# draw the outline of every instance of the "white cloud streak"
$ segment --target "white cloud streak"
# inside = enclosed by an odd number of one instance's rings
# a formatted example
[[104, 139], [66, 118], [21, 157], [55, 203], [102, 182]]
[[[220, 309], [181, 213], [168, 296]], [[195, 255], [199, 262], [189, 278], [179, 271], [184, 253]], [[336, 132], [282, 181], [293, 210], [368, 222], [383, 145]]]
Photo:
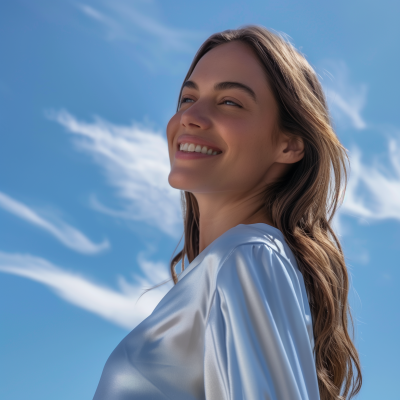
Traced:
[[355, 85], [351, 83], [348, 76], [349, 72], [344, 62], [335, 62], [331, 61], [323, 63], [327, 65], [324, 71], [325, 78], [328, 74], [329, 79], [323, 81], [324, 90], [333, 116], [335, 121], [344, 126], [349, 125], [358, 130], [366, 129], [367, 124], [361, 113], [366, 103], [367, 87], [365, 84]]
[[137, 301], [144, 289], [156, 285], [168, 278], [167, 267], [161, 263], [155, 263], [139, 258], [139, 263], [144, 277], [135, 276], [135, 284], [127, 282], [124, 278], [120, 277], [118, 282], [120, 290], [115, 290], [109, 287], [97, 283], [76, 273], [67, 271], [55, 265], [44, 259], [24, 254], [12, 254], [0, 252], [0, 268], [1, 272], [23, 277], [40, 283], [53, 291], [62, 299], [78, 307], [88, 311], [110, 322], [126, 329], [132, 329], [150, 314], [164, 295], [168, 292], [173, 285], [172, 281], [146, 293]]
[[88, 123], [80, 121], [66, 111], [48, 112], [48, 118], [56, 121], [66, 128], [68, 132], [75, 135], [77, 148], [90, 154], [104, 170], [110, 184], [117, 188], [117, 195], [123, 202], [120, 210], [114, 210], [95, 202], [91, 202], [95, 209], [120, 218], [144, 221], [173, 236], [178, 236], [182, 222], [179, 191], [170, 187], [168, 180], [170, 166], [166, 139], [160, 134], [134, 124], [130, 126], [118, 126], [96, 117], [92, 123]]
[[0, 192], [0, 208], [46, 231], [67, 247], [75, 251], [87, 254], [94, 254], [102, 251], [110, 247], [109, 242], [106, 240], [99, 244], [94, 243], [78, 230], [62, 221], [55, 218], [51, 221], [43, 217], [26, 205], [12, 198], [4, 193]]
[[353, 216], [372, 220], [395, 219], [400, 220], [400, 141], [393, 138], [389, 139], [389, 150], [388, 159], [390, 164], [390, 168], [385, 167], [377, 162], [364, 163], [359, 149], [355, 148], [350, 152], [351, 156], [351, 173], [347, 190], [342, 208], [342, 212]]
[[334, 109], [336, 108], [339, 112], [343, 114], [349, 118], [354, 128], [361, 130], [367, 127], [366, 123], [361, 115], [361, 112], [365, 104], [365, 98], [366, 90], [364, 87], [359, 94], [352, 96], [341, 94], [337, 91], [331, 90], [328, 92], [330, 101]]
[[[393, 219], [400, 220], [400, 141], [393, 137], [389, 139], [388, 165], [386, 167], [375, 160], [362, 161], [362, 151], [355, 145], [350, 153], [350, 175], [346, 193], [343, 204], [335, 218], [334, 224], [336, 231], [340, 233], [346, 230], [342, 223], [341, 216], [346, 214], [353, 217], [371, 221], [376, 220]], [[360, 130], [373, 127], [366, 122], [362, 114], [367, 98], [367, 86], [363, 84], [355, 85], [350, 81], [348, 69], [344, 62], [329, 61], [323, 63], [325, 67], [323, 75], [328, 75], [329, 79], [322, 79], [324, 88], [333, 117], [339, 128], [351, 127]]]
[[192, 43], [202, 37], [200, 33], [189, 30], [174, 28], [166, 25], [148, 13], [140, 12], [137, 5], [119, 0], [103, 1], [103, 11], [83, 3], [78, 5], [79, 9], [88, 17], [95, 20], [100, 23], [106, 28], [107, 34], [107, 38], [111, 40], [123, 40], [134, 43], [139, 44], [145, 40], [147, 46], [152, 42], [157, 45], [157, 51], [164, 52], [169, 51], [173, 51], [181, 53], [193, 53], [195, 49]]

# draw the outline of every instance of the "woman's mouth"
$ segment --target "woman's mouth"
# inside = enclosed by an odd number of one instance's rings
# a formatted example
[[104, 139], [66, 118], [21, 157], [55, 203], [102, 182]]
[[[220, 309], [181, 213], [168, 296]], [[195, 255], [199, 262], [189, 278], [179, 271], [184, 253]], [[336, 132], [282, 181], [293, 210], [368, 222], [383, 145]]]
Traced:
[[184, 142], [179, 145], [179, 151], [189, 153], [200, 153], [205, 155], [214, 156], [219, 154], [223, 152], [220, 151], [212, 148], [211, 147], [198, 145], [191, 143], [188, 142], [184, 143]]

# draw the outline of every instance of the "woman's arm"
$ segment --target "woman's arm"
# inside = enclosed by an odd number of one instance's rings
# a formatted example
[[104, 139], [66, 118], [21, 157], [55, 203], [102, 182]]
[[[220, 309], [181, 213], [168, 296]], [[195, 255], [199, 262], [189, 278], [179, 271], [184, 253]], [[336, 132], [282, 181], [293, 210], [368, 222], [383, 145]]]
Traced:
[[218, 273], [215, 295], [211, 306], [206, 328], [204, 361], [205, 375], [205, 391], [207, 400], [258, 400], [262, 399], [281, 400], [319, 400], [319, 394], [314, 361], [307, 324], [309, 311], [307, 302], [305, 309], [301, 285], [305, 285], [298, 277], [293, 266], [267, 246], [258, 244], [241, 246], [235, 250], [223, 265]]

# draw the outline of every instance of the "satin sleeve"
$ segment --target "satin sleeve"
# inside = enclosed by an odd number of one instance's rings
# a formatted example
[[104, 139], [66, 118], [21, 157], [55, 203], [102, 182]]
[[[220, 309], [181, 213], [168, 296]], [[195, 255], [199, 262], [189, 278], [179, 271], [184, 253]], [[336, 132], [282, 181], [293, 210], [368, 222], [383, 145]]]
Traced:
[[319, 400], [319, 394], [313, 354], [313, 340], [310, 336], [310, 320], [308, 300], [304, 299], [305, 289], [300, 272], [287, 260], [281, 257], [266, 245], [243, 245], [233, 251], [223, 264], [217, 274], [215, 290], [205, 329], [204, 356], [204, 372], [205, 396], [207, 400], [262, 400]]

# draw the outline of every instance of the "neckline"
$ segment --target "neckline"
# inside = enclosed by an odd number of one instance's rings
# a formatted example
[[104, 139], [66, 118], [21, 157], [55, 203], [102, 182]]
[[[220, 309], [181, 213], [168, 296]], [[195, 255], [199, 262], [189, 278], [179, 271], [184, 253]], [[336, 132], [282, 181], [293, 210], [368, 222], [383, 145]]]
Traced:
[[[271, 225], [264, 223], [254, 223], [252, 224], [239, 224], [236, 226], [244, 226], [257, 227], [263, 229], [267, 228], [269, 231], [269, 229], [276, 232], [277, 233], [283, 238], [284, 238], [282, 231], [275, 227]], [[236, 228], [234, 227], [235, 228], [230, 228], [232, 229]], [[229, 231], [228, 229], [227, 233]]]
[[195, 258], [183, 271], [178, 274], [178, 282], [189, 272], [199, 264], [202, 260], [208, 253], [213, 246], [214, 246], [227, 235], [233, 233], [231, 232], [241, 226], [244, 227], [252, 227], [263, 231], [273, 235], [274, 234], [278, 236], [281, 240], [285, 241], [283, 233], [279, 229], [274, 227], [271, 225], [264, 223], [254, 223], [252, 224], [239, 224], [231, 228], [225, 232], [217, 238], [205, 248], [202, 252], [198, 254]]

